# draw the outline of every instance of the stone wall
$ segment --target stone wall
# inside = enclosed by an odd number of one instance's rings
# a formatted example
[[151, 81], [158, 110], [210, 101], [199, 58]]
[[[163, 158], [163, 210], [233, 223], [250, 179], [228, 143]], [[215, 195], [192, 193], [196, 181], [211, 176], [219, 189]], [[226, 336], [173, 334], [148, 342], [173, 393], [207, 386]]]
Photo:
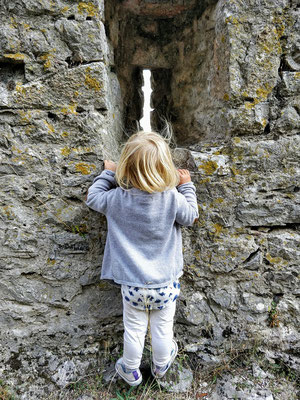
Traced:
[[184, 230], [185, 270], [177, 313], [176, 334], [179, 344], [205, 366], [218, 364], [221, 351], [229, 346], [243, 344], [250, 347], [255, 340], [261, 343], [260, 349], [271, 359], [281, 359], [292, 368], [299, 369], [299, 224], [299, 87], [300, 67], [299, 8], [295, 1], [275, 0], [164, 1], [163, 6], [157, 1], [72, 1], [20, 0], [13, 2], [1, 0], [0, 62], [0, 144], [1, 154], [0, 177], [1, 248], [0, 259], [0, 374], [3, 380], [16, 385], [22, 398], [47, 398], [47, 393], [61, 387], [107, 362], [120, 351], [122, 332], [122, 312], [119, 290], [99, 280], [106, 230], [105, 218], [88, 209], [83, 203], [87, 189], [96, 175], [101, 171], [103, 158], [118, 159], [120, 145], [141, 115], [141, 69], [153, 69], [153, 126], [160, 127], [160, 117], [165, 115], [172, 121], [179, 148], [173, 150], [177, 165], [190, 169], [197, 187], [200, 216], [198, 223]]
[[113, 54], [105, 35], [103, 2], [27, 1], [1, 1], [0, 64], [1, 177], [0, 208], [1, 221], [0, 288], [0, 373], [4, 381], [9, 383], [11, 378], [21, 392], [33, 391], [41, 399], [37, 385], [45, 386], [41, 393], [53, 390], [53, 383], [63, 386], [65, 382], [86, 371], [88, 367], [97, 363], [97, 350], [106, 333], [120, 329], [121, 306], [113, 289], [102, 288], [99, 278], [106, 228], [105, 217], [96, 218], [83, 203], [87, 189], [95, 176], [101, 172], [103, 158], [117, 158], [122, 135], [122, 104], [119, 84], [116, 75], [111, 70]]

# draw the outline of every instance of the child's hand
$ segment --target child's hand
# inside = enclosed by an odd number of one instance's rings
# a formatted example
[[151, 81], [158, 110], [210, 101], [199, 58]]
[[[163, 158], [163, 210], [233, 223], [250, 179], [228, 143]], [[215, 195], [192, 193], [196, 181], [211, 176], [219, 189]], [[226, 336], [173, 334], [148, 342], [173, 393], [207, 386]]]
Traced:
[[117, 167], [116, 163], [112, 162], [114, 161], [108, 160], [104, 160], [104, 168], [115, 172]]
[[185, 183], [191, 182], [191, 177], [189, 171], [184, 169], [178, 169], [179, 176], [180, 180], [178, 186]]

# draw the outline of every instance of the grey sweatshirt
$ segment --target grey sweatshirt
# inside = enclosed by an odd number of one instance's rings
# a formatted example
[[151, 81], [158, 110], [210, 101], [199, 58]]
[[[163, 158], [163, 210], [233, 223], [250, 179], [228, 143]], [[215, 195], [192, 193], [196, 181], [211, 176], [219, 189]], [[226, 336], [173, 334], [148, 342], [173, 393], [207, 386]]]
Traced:
[[165, 286], [179, 278], [183, 272], [183, 265], [181, 225], [191, 226], [198, 215], [198, 210], [194, 184], [191, 182], [180, 185], [176, 188], [162, 192], [150, 193], [134, 188], [125, 190], [117, 185], [114, 177], [115, 173], [109, 170], [104, 170], [94, 181], [89, 189], [86, 203], [88, 207], [105, 215], [108, 223], [108, 230], [101, 273], [101, 278], [115, 281], [116, 283], [149, 288]]

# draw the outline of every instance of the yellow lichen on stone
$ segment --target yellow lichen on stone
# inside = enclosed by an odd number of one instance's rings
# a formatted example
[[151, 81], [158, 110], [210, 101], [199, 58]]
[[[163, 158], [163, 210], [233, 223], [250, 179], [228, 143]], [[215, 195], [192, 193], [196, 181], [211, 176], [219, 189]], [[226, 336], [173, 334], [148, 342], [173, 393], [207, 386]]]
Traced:
[[18, 112], [21, 118], [21, 122], [24, 122], [29, 123], [32, 117], [32, 115], [30, 111], [19, 110]]
[[28, 135], [33, 131], [34, 127], [33, 125], [28, 125], [30, 126], [27, 126], [25, 130], [25, 134]]
[[262, 46], [263, 50], [267, 53], [271, 53], [275, 50], [277, 54], [281, 54], [282, 50], [281, 46], [279, 42], [275, 42], [277, 43], [264, 43]]
[[266, 259], [272, 264], [275, 265], [279, 264], [286, 265], [288, 264], [288, 262], [280, 257], [273, 257], [269, 254], [271, 253], [267, 253], [266, 255]]
[[62, 113], [67, 114], [71, 113], [72, 114], [77, 114], [76, 107], [78, 106], [75, 104], [71, 105], [70, 105], [62, 108], [61, 111]]
[[11, 148], [11, 151], [15, 153], [21, 154], [22, 152], [22, 150], [17, 148], [14, 144]]
[[274, 17], [273, 15], [273, 22], [275, 25], [275, 30], [277, 38], [279, 39], [284, 35], [285, 29], [285, 25], [283, 20], [279, 15], [275, 15]]
[[92, 76], [91, 76], [90, 72], [90, 68], [88, 67], [86, 71], [85, 80], [85, 85], [91, 89], [95, 90], [97, 92], [101, 91], [102, 85], [97, 79]]
[[198, 166], [198, 169], [202, 169], [206, 174], [211, 175], [217, 170], [218, 166], [218, 165], [215, 161], [209, 160], [204, 162]]
[[266, 127], [268, 121], [266, 119], [262, 119], [262, 122], [261, 123], [264, 128]]
[[285, 196], [291, 199], [295, 199], [295, 195], [291, 193], [286, 193]]
[[87, 175], [91, 173], [96, 167], [94, 164], [89, 164], [82, 162], [81, 163], [77, 163], [75, 166], [76, 171], [82, 173], [83, 175]]
[[260, 100], [264, 100], [267, 99], [268, 95], [272, 92], [273, 88], [267, 81], [265, 84], [256, 90], [256, 93], [258, 97]]
[[65, 147], [61, 149], [61, 154], [65, 156], [70, 156], [68, 155], [72, 152], [79, 154], [83, 154], [90, 153], [92, 151], [92, 147], [75, 147], [71, 148], [67, 147]]
[[16, 85], [16, 90], [19, 94], [26, 95], [26, 89], [21, 83], [17, 82]]
[[252, 102], [245, 102], [245, 104], [244, 104], [246, 109], [250, 109], [254, 108], [256, 104], [258, 104], [261, 100], [258, 98], [254, 98], [254, 101]]
[[225, 200], [221, 198], [223, 197], [218, 197], [212, 201], [209, 206], [209, 208], [213, 208], [217, 205], [215, 204], [222, 204], [224, 201]]
[[50, 0], [50, 8], [55, 8], [56, 6], [56, 0]]
[[226, 101], [229, 101], [230, 97], [229, 98], [229, 94], [225, 93], [223, 98], [225, 102]]
[[10, 27], [16, 29], [18, 27], [18, 23], [16, 21], [14, 17], [10, 17], [10, 22], [11, 20]]
[[78, 12], [81, 14], [86, 14], [89, 16], [93, 17], [98, 15], [98, 9], [95, 4], [94, 4], [91, 2], [86, 3], [82, 2], [81, 1], [78, 5]]
[[51, 54], [47, 53], [49, 54], [46, 54], [40, 57], [41, 59], [41, 60], [45, 61], [44, 64], [44, 69], [46, 70], [50, 68], [52, 64], [51, 63]]
[[256, 98], [255, 97], [253, 102], [245, 102], [244, 105], [246, 109], [250, 109], [254, 108], [256, 104], [260, 103], [261, 101], [265, 101], [270, 93], [272, 92], [273, 88], [274, 87], [267, 82], [266, 83], [257, 89], [256, 88], [256, 93], [257, 97]]
[[17, 53], [13, 54], [9, 53], [8, 54], [4, 54], [4, 57], [15, 60], [19, 61], [23, 61], [25, 59], [25, 55], [21, 53]]
[[54, 129], [53, 125], [52, 125], [45, 120], [44, 121], [44, 122], [48, 129], [48, 131], [50, 134], [54, 133], [55, 129]]
[[[279, 55], [282, 53], [282, 49], [280, 39], [280, 30], [278, 31], [275, 26], [271, 26], [267, 25], [264, 31], [258, 37], [258, 43], [257, 43], [259, 47], [263, 53], [267, 53], [268, 56], [273, 55]], [[268, 61], [268, 64], [272, 69], [273, 65], [272, 60], [264, 56], [263, 58], [258, 58], [257, 61], [261, 61], [261, 65], [265, 65]]]
[[240, 170], [239, 170], [233, 166], [231, 166], [230, 169], [232, 173], [234, 176], [239, 175], [241, 174]]
[[200, 179], [199, 184], [203, 184], [208, 183], [210, 182], [210, 178], [205, 178], [201, 180]]
[[226, 17], [225, 22], [226, 23], [231, 23], [235, 25], [239, 24], [239, 22], [236, 17], [230, 16], [228, 17]]
[[226, 250], [225, 255], [226, 253], [226, 256], [236, 257], [236, 255], [237, 255], [235, 251], [231, 250]]
[[214, 201], [215, 203], [220, 204], [224, 202], [224, 199], [222, 198], [216, 198]]
[[63, 7], [60, 11], [62, 13], [68, 12], [67, 11], [71, 8], [68, 6]]
[[61, 149], [61, 153], [62, 155], [67, 157], [71, 153], [71, 149], [67, 147], [65, 147]]
[[217, 223], [213, 225], [215, 230], [215, 235], [218, 236], [219, 236], [221, 232], [223, 229], [222, 225], [221, 225]]
[[244, 104], [246, 109], [251, 109], [255, 106], [255, 102], [245, 102]]

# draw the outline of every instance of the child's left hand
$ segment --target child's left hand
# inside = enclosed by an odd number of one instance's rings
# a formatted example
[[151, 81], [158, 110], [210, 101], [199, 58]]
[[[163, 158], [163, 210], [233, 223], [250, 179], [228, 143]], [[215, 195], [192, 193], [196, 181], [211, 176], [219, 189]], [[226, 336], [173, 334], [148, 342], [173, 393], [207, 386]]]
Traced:
[[188, 170], [184, 169], [179, 169], [177, 170], [179, 174], [179, 184], [177, 185], [180, 185], [186, 183], [191, 182], [191, 178], [190, 173]]
[[104, 160], [104, 168], [115, 172], [117, 167], [116, 163], [110, 160]]

